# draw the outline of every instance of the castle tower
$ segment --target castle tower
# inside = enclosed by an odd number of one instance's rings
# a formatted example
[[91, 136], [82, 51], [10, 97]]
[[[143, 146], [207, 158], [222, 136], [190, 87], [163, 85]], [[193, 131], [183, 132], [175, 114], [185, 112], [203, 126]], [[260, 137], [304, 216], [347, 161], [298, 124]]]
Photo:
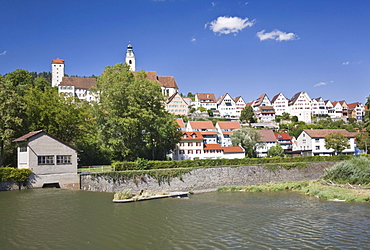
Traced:
[[136, 71], [135, 54], [134, 56], [133, 48], [131, 44], [130, 43], [127, 47], [126, 55], [126, 59], [125, 62], [130, 66], [130, 70], [132, 71]]
[[52, 60], [52, 87], [58, 86], [62, 80], [62, 79], [64, 76], [64, 60], [58, 58], [54, 60]]

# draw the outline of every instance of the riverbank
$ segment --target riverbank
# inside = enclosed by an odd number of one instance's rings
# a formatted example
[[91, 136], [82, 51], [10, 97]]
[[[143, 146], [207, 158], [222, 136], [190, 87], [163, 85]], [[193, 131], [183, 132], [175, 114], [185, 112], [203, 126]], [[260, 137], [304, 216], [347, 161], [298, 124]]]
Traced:
[[228, 191], [255, 192], [283, 191], [289, 190], [302, 193], [308, 195], [316, 197], [320, 199], [334, 201], [359, 202], [370, 202], [370, 187], [364, 188], [360, 186], [347, 185], [343, 185], [339, 186], [330, 184], [320, 181], [296, 181], [292, 182], [288, 182], [270, 183], [257, 185], [241, 186], [226, 186], [220, 187], [216, 190], [221, 192]]

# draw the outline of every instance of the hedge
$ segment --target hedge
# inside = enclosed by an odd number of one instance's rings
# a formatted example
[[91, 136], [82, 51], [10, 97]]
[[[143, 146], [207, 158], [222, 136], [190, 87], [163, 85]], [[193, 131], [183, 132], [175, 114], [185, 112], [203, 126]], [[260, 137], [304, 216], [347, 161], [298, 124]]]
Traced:
[[11, 181], [18, 183], [19, 187], [20, 186], [27, 182], [32, 172], [28, 169], [20, 169], [9, 167], [0, 167], [0, 182]]
[[[111, 165], [113, 165], [115, 171], [138, 170], [160, 169], [181, 168], [207, 167], [214, 166], [230, 166], [253, 165], [261, 164], [282, 163], [305, 162], [335, 161], [341, 161], [350, 159], [357, 156], [351, 155], [337, 155], [335, 156], [319, 156], [297, 157], [282, 157], [260, 158], [227, 159], [199, 159], [193, 160], [171, 161], [151, 161], [139, 159], [135, 162], [115, 162]], [[366, 155], [366, 157], [370, 157], [370, 155]]]

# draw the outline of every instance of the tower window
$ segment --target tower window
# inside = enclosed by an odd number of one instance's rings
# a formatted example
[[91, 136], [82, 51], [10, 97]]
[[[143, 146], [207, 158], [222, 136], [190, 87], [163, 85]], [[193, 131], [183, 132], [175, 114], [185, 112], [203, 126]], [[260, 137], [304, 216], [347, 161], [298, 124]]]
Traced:
[[132, 62], [133, 61], [129, 60], [129, 64], [132, 64]]

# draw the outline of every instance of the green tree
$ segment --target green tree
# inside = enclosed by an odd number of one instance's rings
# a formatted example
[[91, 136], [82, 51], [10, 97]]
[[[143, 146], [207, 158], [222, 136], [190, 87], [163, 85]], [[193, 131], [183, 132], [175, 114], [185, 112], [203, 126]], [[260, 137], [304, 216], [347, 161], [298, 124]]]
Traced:
[[270, 157], [283, 157], [284, 155], [284, 150], [280, 144], [276, 144], [276, 146], [271, 147], [268, 151], [268, 152], [267, 156]]
[[32, 88], [27, 90], [24, 98], [27, 104], [27, 111], [26, 109], [28, 127], [30, 131], [40, 130], [44, 130], [61, 140], [68, 143], [73, 144], [83, 136], [90, 129], [89, 126], [92, 122], [89, 122], [90, 116], [88, 112], [89, 108], [87, 103], [78, 100], [72, 97], [60, 96], [55, 88], [46, 88], [44, 92], [36, 88]]
[[10, 88], [16, 91], [18, 94], [23, 95], [25, 90], [33, 86], [33, 78], [31, 73], [26, 70], [20, 69], [16, 69], [16, 70], [12, 72], [5, 75], [4, 80], [5, 84]]
[[245, 121], [249, 123], [249, 124], [255, 122], [254, 113], [253, 108], [251, 106], [247, 106], [241, 111], [240, 120], [241, 122]]
[[166, 153], [174, 148], [179, 139], [179, 134], [176, 123], [173, 116], [164, 110], [162, 103], [163, 97], [158, 83], [147, 80], [146, 72], [140, 71], [135, 77], [129, 69], [129, 66], [125, 64], [117, 64], [113, 66], [107, 66], [98, 79], [98, 85], [100, 100], [98, 121], [104, 145], [112, 154], [113, 160], [136, 160], [137, 158], [158, 159], [165, 159]]
[[281, 116], [282, 120], [289, 120], [290, 118], [290, 114], [286, 112], [283, 112], [282, 114], [282, 118]]
[[333, 149], [335, 152], [335, 154], [340, 153], [347, 148], [349, 148], [349, 145], [348, 140], [343, 134], [339, 133], [329, 133], [325, 138], [325, 147], [329, 149]]
[[257, 149], [263, 141], [262, 142], [262, 137], [260, 133], [257, 131], [250, 128], [247, 128], [243, 127], [243, 128], [233, 131], [233, 132], [230, 136], [231, 141], [233, 146], [240, 146], [244, 148], [246, 156], [249, 157], [253, 158], [257, 156]]
[[367, 154], [370, 147], [370, 139], [369, 132], [363, 132], [361, 133], [360, 133], [355, 136], [357, 144], [358, 144], [358, 148], [359, 148], [366, 151]]
[[[4, 161], [14, 165], [15, 161], [11, 159], [11, 155], [15, 156], [14, 146], [11, 143], [11, 141], [21, 135], [24, 131], [24, 114], [26, 105], [22, 97], [18, 95], [16, 91], [10, 86], [4, 83], [1, 77], [0, 82], [0, 167], [4, 165]], [[7, 159], [8, 155], [10, 158]], [[9, 152], [8, 154], [5, 152]]]
[[204, 112], [208, 110], [204, 107], [202, 106], [198, 107], [197, 110], [201, 111], [199, 112]]

